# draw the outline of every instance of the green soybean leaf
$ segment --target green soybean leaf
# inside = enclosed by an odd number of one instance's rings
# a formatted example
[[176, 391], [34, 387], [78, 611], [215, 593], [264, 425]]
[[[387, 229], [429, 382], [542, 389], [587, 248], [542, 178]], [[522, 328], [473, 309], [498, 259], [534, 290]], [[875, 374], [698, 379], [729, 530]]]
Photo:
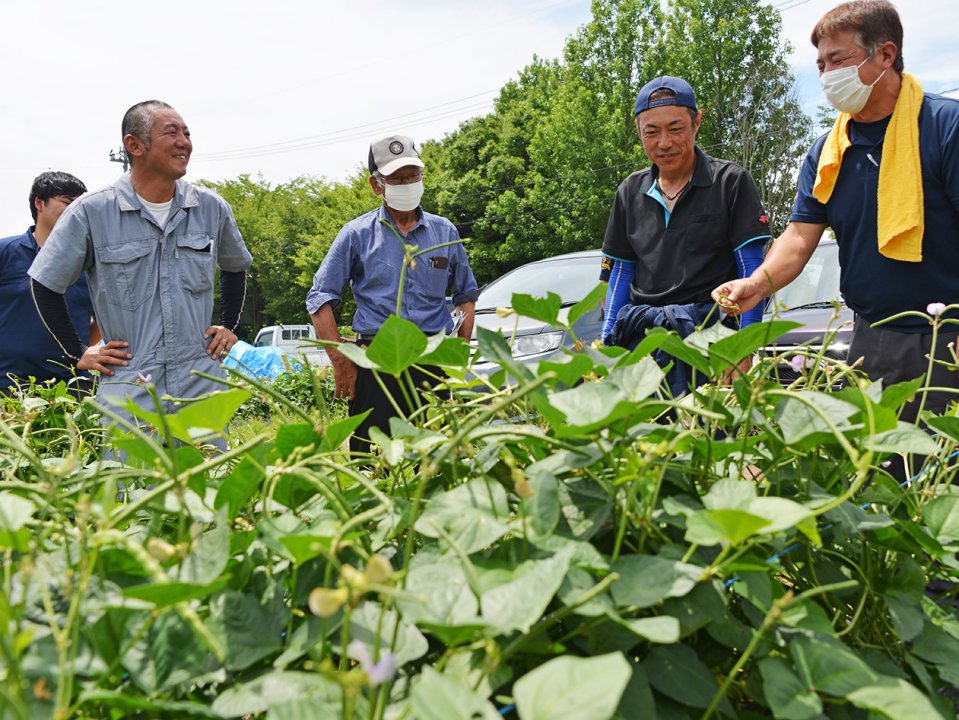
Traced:
[[333, 536], [323, 536], [311, 533], [303, 533], [301, 534], [285, 534], [279, 537], [279, 541], [288, 549], [296, 565], [298, 566], [316, 557], [329, 554], [333, 540]]
[[618, 366], [610, 372], [607, 382], [619, 388], [623, 393], [626, 400], [632, 403], [640, 402], [655, 394], [662, 384], [665, 374], [655, 361], [649, 357], [645, 357], [634, 363]]
[[217, 695], [213, 701], [212, 708], [220, 717], [230, 718], [266, 712], [272, 706], [286, 702], [293, 698], [307, 698], [317, 703], [327, 700], [340, 700], [342, 690], [338, 684], [318, 673], [313, 672], [281, 671], [273, 671], [261, 676], [251, 681], [228, 688]]
[[209, 434], [222, 432], [241, 405], [251, 397], [251, 393], [247, 390], [239, 388], [232, 388], [227, 390], [217, 392], [202, 399], [183, 406], [172, 416], [167, 417], [172, 427], [179, 431], [179, 439], [187, 440]]
[[566, 419], [566, 428], [561, 427], [557, 429], [560, 435], [587, 432], [603, 427], [623, 417], [632, 416], [636, 407], [628, 401], [628, 397], [623, 390], [609, 382], [601, 381], [584, 383], [574, 388], [549, 394], [549, 405], [563, 414]]
[[320, 444], [320, 451], [324, 452], [338, 449], [346, 439], [350, 437], [353, 433], [362, 423], [372, 410], [369, 410], [357, 415], [351, 415], [344, 419], [330, 424], [324, 430]]
[[733, 364], [737, 363], [756, 352], [760, 348], [772, 344], [774, 340], [787, 332], [802, 326], [801, 323], [789, 321], [773, 320], [775, 321], [755, 323], [739, 330], [733, 334], [713, 342], [708, 348], [710, 365], [714, 373], [718, 373]]
[[416, 531], [428, 537], [439, 538], [442, 545], [446, 542], [442, 537], [444, 531], [462, 552], [469, 554], [489, 546], [505, 534], [509, 528], [505, 521], [509, 515], [506, 493], [501, 484], [485, 479], [475, 479], [470, 482], [434, 496], [427, 503], [424, 511], [415, 524]]
[[322, 442], [322, 435], [318, 433], [311, 423], [287, 423], [280, 426], [276, 433], [275, 446], [281, 458], [286, 459], [296, 450], [300, 448], [318, 448]]
[[864, 447], [877, 451], [895, 453], [905, 453], [936, 454], [939, 449], [937, 443], [925, 432], [916, 426], [900, 421], [896, 428], [865, 438]]
[[947, 436], [954, 441], [959, 441], [959, 417], [947, 416], [937, 416], [931, 413], [923, 413], [923, 419], [930, 427]]
[[522, 500], [523, 514], [527, 519], [533, 532], [539, 536], [549, 535], [558, 526], [561, 510], [557, 479], [550, 473], [538, 473], [528, 477], [528, 484], [535, 494]]
[[609, 720], [615, 711], [631, 675], [630, 665], [619, 652], [596, 657], [584, 658], [565, 656], [554, 658], [525, 675], [514, 684], [513, 692], [520, 720]]
[[859, 411], [856, 406], [821, 393], [809, 391], [803, 391], [797, 394], [803, 399], [786, 398], [777, 409], [777, 418], [786, 444], [798, 444], [804, 441], [837, 442], [830, 423], [840, 431], [850, 427], [849, 418]]
[[848, 700], [858, 707], [878, 713], [888, 718], [908, 720], [947, 720], [930, 701], [928, 696], [909, 683], [899, 678], [883, 677], [878, 682], [858, 688], [847, 695]]
[[932, 499], [923, 509], [923, 518], [926, 526], [939, 542], [945, 545], [959, 542], [959, 495], [943, 495]]
[[427, 664], [413, 686], [411, 694], [411, 705], [414, 717], [418, 720], [502, 720], [493, 705], [473, 691], [470, 687], [458, 679], [441, 674]]
[[367, 349], [352, 342], [344, 342], [337, 345], [336, 348], [340, 353], [359, 367], [367, 369], [371, 369], [382, 370], [379, 366], [373, 359], [368, 356]]
[[124, 597], [129, 597], [149, 602], [158, 608], [167, 607], [176, 603], [185, 601], [205, 598], [224, 588], [228, 582], [229, 578], [222, 578], [214, 582], [204, 584], [193, 582], [149, 583], [128, 587], [123, 590]]
[[34, 503], [20, 496], [5, 492], [0, 494], [0, 528], [9, 532], [14, 532], [19, 530], [29, 521], [36, 509]]
[[421, 552], [412, 559], [405, 586], [406, 593], [395, 600], [404, 618], [417, 624], [428, 623], [433, 625], [450, 627], [483, 623], [478, 616], [479, 602], [470, 586], [461, 562], [458, 558], [449, 556], [442, 557]]
[[382, 325], [366, 351], [369, 359], [376, 363], [381, 371], [397, 376], [419, 360], [427, 345], [427, 337], [415, 324], [406, 319], [391, 315]]
[[282, 648], [282, 636], [290, 611], [281, 597], [275, 596], [273, 600], [262, 603], [253, 595], [231, 590], [218, 596], [210, 605], [210, 627], [220, 639], [227, 652], [226, 668], [233, 670], [244, 669]]
[[736, 545], [761, 532], [771, 524], [767, 519], [741, 510], [725, 509], [701, 510], [694, 513], [686, 520], [687, 529], [685, 538], [688, 542], [706, 546], [721, 544]]
[[816, 636], [798, 637], [792, 639], [788, 646], [795, 665], [806, 687], [837, 697], [845, 697], [858, 688], [876, 683], [880, 676], [867, 664], [838, 640]]
[[[883, 389], [881, 399], [881, 406], [888, 408], [897, 409], [903, 404], [912, 398], [923, 385], [925, 380], [924, 376], [908, 381], [897, 383]], [[959, 424], [956, 429], [959, 430]]]
[[444, 337], [435, 348], [427, 348], [427, 352], [420, 357], [419, 363], [425, 365], [432, 365], [446, 367], [461, 368], [467, 365], [470, 354], [470, 347], [468, 341], [459, 337]]
[[[717, 680], [693, 649], [684, 645], [669, 645], [667, 646], [654, 646], [649, 655], [643, 662], [643, 666], [648, 676], [650, 684], [657, 691], [683, 705], [696, 708], [707, 708], [718, 689]], [[724, 698], [719, 706], [730, 715], [734, 715], [728, 701]]]
[[708, 359], [705, 357], [704, 353], [692, 345], [687, 343], [675, 333], [667, 333], [663, 338], [660, 345], [661, 349], [674, 358], [684, 362], [708, 377], [711, 371]]
[[562, 298], [556, 293], [548, 292], [546, 297], [536, 297], [521, 293], [514, 293], [512, 297], [512, 309], [519, 315], [554, 326], [559, 324], [559, 312], [562, 306]]
[[638, 555], [622, 556], [613, 566], [611, 570], [620, 574], [620, 578], [612, 587], [612, 595], [617, 605], [641, 608], [650, 607], [670, 597], [680, 597], [690, 592], [696, 585], [703, 572], [702, 568], [693, 565], [656, 556]]
[[514, 630], [525, 632], [539, 619], [558, 590], [569, 568], [572, 549], [568, 548], [545, 560], [528, 561], [520, 564], [513, 572], [513, 579], [483, 593], [480, 600], [481, 616], [486, 623], [504, 633]]
[[594, 372], [595, 364], [588, 355], [581, 353], [567, 355], [563, 355], [554, 361], [543, 361], [539, 363], [538, 368], [539, 373], [550, 371], [556, 374], [557, 380], [567, 386], [572, 387], [578, 383], [589, 373]]
[[265, 478], [264, 468], [267, 464], [268, 447], [262, 444], [247, 451], [242, 459], [222, 482], [217, 492], [214, 504], [215, 509], [226, 506], [229, 517], [235, 517], [243, 506], [247, 503]]
[[678, 619], [671, 616], [661, 616], [657, 617], [623, 620], [622, 624], [634, 633], [654, 643], [665, 644], [670, 644], [678, 642], [680, 638], [681, 627]]
[[776, 720], [808, 720], [820, 716], [822, 709], [822, 701], [816, 693], [805, 687], [800, 679], [784, 659], [770, 657], [759, 661], [759, 667], [763, 682], [763, 694]]
[[594, 311], [605, 298], [608, 287], [606, 283], [598, 283], [585, 297], [570, 308], [567, 321], [570, 326], [583, 316]]

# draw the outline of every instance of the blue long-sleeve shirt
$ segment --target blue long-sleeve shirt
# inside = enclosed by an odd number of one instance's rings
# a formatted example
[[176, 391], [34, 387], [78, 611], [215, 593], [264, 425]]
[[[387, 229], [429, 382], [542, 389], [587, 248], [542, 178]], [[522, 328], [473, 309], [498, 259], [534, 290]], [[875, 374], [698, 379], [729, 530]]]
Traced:
[[[448, 219], [421, 211], [418, 223], [402, 242], [382, 220], [397, 228], [383, 205], [344, 225], [337, 235], [315, 276], [306, 300], [306, 308], [311, 315], [327, 303], [339, 304], [343, 289], [349, 282], [357, 307], [352, 326], [358, 334], [374, 335], [390, 315], [395, 314], [400, 276], [404, 258], [403, 242], [418, 246], [420, 250], [460, 240], [459, 233]], [[444, 301], [450, 289], [454, 305], [477, 300], [479, 291], [462, 244], [458, 243], [422, 253], [416, 258], [415, 265], [407, 268], [400, 316], [411, 321], [427, 334], [447, 333], [452, 329], [453, 321]]]

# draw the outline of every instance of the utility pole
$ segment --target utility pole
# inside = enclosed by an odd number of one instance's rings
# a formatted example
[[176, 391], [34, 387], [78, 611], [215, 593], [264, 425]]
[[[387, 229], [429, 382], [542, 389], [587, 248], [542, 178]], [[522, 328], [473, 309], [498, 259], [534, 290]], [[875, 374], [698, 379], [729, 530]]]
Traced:
[[124, 148], [120, 148], [119, 150], [115, 150], [111, 149], [109, 153], [109, 158], [111, 162], [118, 162], [122, 163], [124, 172], [128, 171], [129, 163], [129, 158]]

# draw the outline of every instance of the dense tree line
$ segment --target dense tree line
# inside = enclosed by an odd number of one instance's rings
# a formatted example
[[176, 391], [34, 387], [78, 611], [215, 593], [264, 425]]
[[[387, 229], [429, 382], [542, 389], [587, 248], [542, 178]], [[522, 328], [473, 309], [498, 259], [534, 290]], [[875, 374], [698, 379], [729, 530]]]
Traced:
[[[648, 164], [632, 124], [636, 90], [646, 81], [662, 74], [682, 76], [695, 87], [704, 118], [698, 142], [709, 154], [738, 161], [753, 173], [775, 229], [783, 228], [795, 189], [795, 171], [811, 136], [812, 123], [797, 103], [778, 11], [755, 0], [672, 0], [665, 9], [658, 0], [593, 0], [592, 19], [570, 37], [559, 60], [536, 58], [503, 87], [490, 114], [468, 120], [443, 140], [427, 142], [422, 153], [427, 164], [425, 208], [453, 219], [464, 238], [477, 277], [481, 284], [522, 263], [563, 252], [600, 247], [615, 187], [631, 172]], [[251, 285], [254, 313], [248, 320], [254, 327], [276, 321], [304, 322], [303, 300], [312, 275], [342, 224], [376, 205], [362, 167], [342, 183], [303, 178], [275, 187], [248, 177], [212, 185], [232, 204], [255, 259]]]

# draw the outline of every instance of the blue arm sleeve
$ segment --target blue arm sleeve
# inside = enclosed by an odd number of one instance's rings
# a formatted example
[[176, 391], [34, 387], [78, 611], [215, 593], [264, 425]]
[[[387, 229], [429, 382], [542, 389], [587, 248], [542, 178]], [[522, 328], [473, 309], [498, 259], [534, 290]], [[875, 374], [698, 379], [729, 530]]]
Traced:
[[[635, 263], [617, 259], [612, 261], [612, 268], [609, 275], [609, 281], [605, 305], [605, 314], [601, 337], [604, 342], [610, 333], [620, 309], [629, 302], [629, 288], [635, 273]], [[605, 261], [611, 260], [606, 256]]]
[[[734, 253], [736, 260], [738, 277], [742, 279], [750, 276], [754, 270], [760, 266], [763, 260], [763, 246], [762, 239], [757, 238], [738, 248]], [[741, 323], [742, 327], [762, 321], [764, 305], [761, 303], [741, 316]]]

